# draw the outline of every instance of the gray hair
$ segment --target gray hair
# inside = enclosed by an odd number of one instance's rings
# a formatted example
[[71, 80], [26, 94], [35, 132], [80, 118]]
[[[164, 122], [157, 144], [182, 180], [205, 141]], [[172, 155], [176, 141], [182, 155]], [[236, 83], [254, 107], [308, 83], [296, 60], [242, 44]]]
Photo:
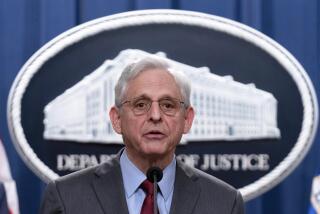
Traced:
[[167, 72], [172, 75], [177, 84], [180, 89], [181, 94], [186, 107], [190, 107], [190, 96], [191, 86], [190, 82], [184, 73], [180, 71], [171, 68], [168, 62], [155, 56], [156, 57], [146, 57], [139, 60], [139, 61], [128, 64], [124, 69], [117, 82], [115, 88], [115, 106], [120, 107], [123, 100], [124, 95], [128, 82], [136, 77], [144, 71], [152, 69], [161, 69]]

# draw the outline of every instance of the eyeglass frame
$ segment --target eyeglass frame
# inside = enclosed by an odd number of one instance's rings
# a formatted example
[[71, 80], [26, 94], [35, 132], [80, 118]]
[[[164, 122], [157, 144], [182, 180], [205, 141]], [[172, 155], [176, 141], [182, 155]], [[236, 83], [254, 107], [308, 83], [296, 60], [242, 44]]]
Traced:
[[[136, 97], [125, 101], [120, 104], [119, 108], [128, 103], [133, 103], [131, 102], [138, 101], [139, 99], [148, 101], [148, 106], [142, 113], [138, 113], [134, 110], [134, 106], [131, 104], [129, 106], [133, 113], [137, 116], [139, 116], [147, 114], [150, 110], [153, 102], [158, 102], [159, 110], [160, 108], [161, 112], [168, 116], [175, 116], [179, 111], [181, 108], [182, 105], [186, 110], [188, 106], [185, 105], [185, 102], [180, 100], [176, 98], [168, 97], [161, 98], [157, 100], [153, 100], [147, 97], [141, 96], [140, 97]], [[178, 103], [179, 109], [172, 114], [168, 114], [168, 112], [163, 110], [163, 107], [161, 107], [160, 102], [165, 100], [170, 101], [174, 101]]]

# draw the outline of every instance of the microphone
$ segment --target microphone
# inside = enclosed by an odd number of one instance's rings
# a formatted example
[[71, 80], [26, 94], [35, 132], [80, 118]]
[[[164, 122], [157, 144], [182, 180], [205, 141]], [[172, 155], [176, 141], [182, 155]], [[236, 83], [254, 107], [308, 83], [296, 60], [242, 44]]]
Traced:
[[157, 202], [157, 191], [158, 187], [157, 182], [158, 182], [162, 179], [163, 175], [163, 174], [162, 170], [158, 167], [154, 166], [155, 167], [150, 167], [147, 171], [146, 175], [148, 180], [153, 183], [153, 187], [154, 191], [153, 190], [154, 200], [154, 212], [152, 213], [156, 214], [158, 213]]
[[155, 183], [153, 182], [158, 182], [162, 179], [163, 175], [162, 171], [159, 167], [155, 166], [154, 167], [150, 167], [147, 171], [146, 176], [147, 174], [147, 178], [150, 182]]

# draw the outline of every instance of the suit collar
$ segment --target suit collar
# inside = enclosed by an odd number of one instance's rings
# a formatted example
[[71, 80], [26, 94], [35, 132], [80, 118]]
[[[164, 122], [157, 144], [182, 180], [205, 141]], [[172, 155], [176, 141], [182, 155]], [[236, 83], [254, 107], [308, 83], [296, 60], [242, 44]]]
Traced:
[[119, 161], [122, 150], [117, 154], [117, 157], [99, 166], [95, 171], [95, 177], [93, 180], [93, 188], [96, 193], [98, 199], [105, 213], [119, 213], [128, 214], [128, 210], [126, 202], [124, 190]]
[[194, 174], [193, 170], [183, 163], [181, 161], [177, 160], [176, 179], [175, 177], [174, 192], [173, 197], [171, 205], [170, 214], [178, 214], [182, 213], [187, 214], [192, 213], [199, 197], [200, 193], [201, 190], [199, 185], [196, 181], [198, 178], [198, 176]]

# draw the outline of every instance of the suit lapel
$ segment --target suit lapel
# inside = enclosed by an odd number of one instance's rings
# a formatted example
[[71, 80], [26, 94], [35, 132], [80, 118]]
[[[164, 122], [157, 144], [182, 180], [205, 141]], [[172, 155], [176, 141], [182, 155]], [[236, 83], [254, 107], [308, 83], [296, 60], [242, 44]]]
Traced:
[[193, 209], [197, 202], [201, 190], [199, 185], [197, 184], [196, 180], [197, 178], [191, 170], [186, 167], [186, 165], [181, 162], [177, 160], [177, 166], [173, 197], [171, 205], [170, 214], [180, 214], [182, 213], [187, 214], [192, 213]]
[[93, 187], [99, 201], [103, 209], [105, 214], [114, 213], [128, 214], [128, 210], [125, 195], [119, 162], [119, 154], [118, 157], [109, 162], [102, 165], [95, 171], [96, 176], [93, 182]]

